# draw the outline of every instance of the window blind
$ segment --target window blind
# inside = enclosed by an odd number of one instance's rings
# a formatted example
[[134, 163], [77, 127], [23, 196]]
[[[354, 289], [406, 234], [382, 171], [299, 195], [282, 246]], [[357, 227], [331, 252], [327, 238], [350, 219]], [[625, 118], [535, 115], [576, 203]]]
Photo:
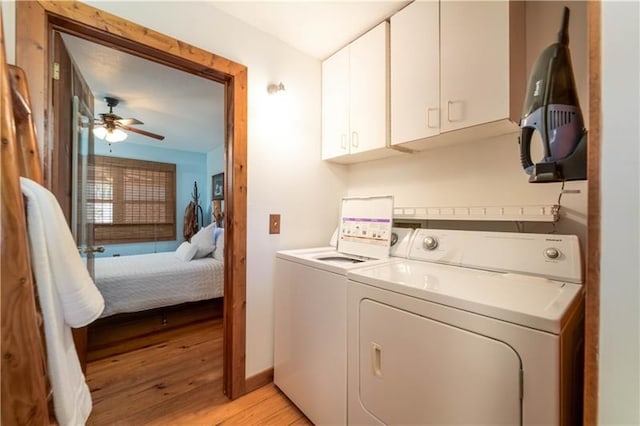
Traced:
[[87, 210], [88, 220], [94, 223], [96, 244], [176, 240], [176, 203], [175, 199], [176, 185], [176, 168], [175, 164], [102, 156], [95, 156], [88, 174], [87, 197]]

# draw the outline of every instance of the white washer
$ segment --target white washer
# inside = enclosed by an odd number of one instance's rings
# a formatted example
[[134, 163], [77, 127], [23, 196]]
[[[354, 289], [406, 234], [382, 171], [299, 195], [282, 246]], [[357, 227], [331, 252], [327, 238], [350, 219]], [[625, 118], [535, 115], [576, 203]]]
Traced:
[[[344, 255], [331, 248], [282, 251], [276, 254], [274, 341], [274, 382], [314, 424], [323, 425], [347, 424], [347, 380], [346, 275], [347, 271], [366, 266], [381, 265], [389, 262], [390, 258], [363, 260], [353, 264], [354, 257]], [[391, 256], [407, 256], [412, 229], [394, 229], [394, 234], [398, 235], [398, 242], [391, 247]]]
[[[367, 266], [379, 265], [389, 262], [389, 246], [392, 240], [391, 225], [392, 203], [385, 202], [384, 214], [388, 219], [387, 241], [381, 256], [369, 257], [346, 254], [334, 248], [281, 251], [276, 254], [274, 316], [274, 382], [309, 419], [316, 424], [346, 424], [346, 402], [346, 271]], [[407, 255], [411, 231], [399, 229], [399, 243], [391, 248], [392, 255]], [[341, 217], [351, 219], [353, 210], [343, 207]], [[338, 246], [343, 233], [352, 231], [341, 227]], [[365, 252], [371, 249], [367, 244]]]
[[584, 303], [579, 245], [576, 236], [428, 230], [417, 230], [407, 259], [398, 259], [383, 265], [349, 271], [347, 288], [348, 348], [348, 424], [410, 424], [563, 425], [580, 423]]

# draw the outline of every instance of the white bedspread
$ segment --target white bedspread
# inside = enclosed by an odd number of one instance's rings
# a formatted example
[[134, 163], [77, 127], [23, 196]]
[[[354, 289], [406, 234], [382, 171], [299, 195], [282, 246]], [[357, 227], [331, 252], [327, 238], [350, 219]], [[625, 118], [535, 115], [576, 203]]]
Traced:
[[158, 253], [128, 256], [95, 258], [95, 283], [105, 299], [105, 308], [101, 317], [128, 312], [134, 312], [182, 303], [219, 297], [223, 295], [223, 263], [211, 257], [207, 257], [186, 262], [177, 259], [174, 252]]

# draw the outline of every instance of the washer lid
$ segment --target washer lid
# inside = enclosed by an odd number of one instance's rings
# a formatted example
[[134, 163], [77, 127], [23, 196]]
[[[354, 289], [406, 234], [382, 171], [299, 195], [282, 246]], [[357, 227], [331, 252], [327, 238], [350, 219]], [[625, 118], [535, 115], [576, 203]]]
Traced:
[[389, 251], [392, 233], [393, 196], [371, 196], [369, 197], [346, 197], [342, 199], [337, 248], [339, 252], [347, 254], [379, 259], [389, 257]]
[[348, 272], [347, 276], [350, 280], [404, 294], [440, 304], [457, 308], [552, 333], [559, 334], [569, 315], [578, 304], [583, 296], [583, 289], [581, 285], [551, 280], [545, 278], [509, 273], [501, 273], [409, 260], [397, 260], [382, 266], [360, 269]]

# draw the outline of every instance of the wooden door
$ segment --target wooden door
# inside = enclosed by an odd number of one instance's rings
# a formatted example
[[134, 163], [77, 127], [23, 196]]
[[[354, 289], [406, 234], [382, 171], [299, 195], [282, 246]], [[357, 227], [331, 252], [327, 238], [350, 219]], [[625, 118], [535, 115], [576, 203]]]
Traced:
[[[55, 135], [53, 147], [52, 178], [52, 191], [59, 203], [80, 249], [80, 253], [85, 258], [89, 273], [93, 278], [93, 225], [81, 217], [86, 207], [79, 198], [85, 185], [79, 179], [83, 174], [82, 163], [88, 164], [93, 151], [93, 138], [90, 131], [93, 117], [93, 94], [69, 54], [60, 33], [56, 31], [53, 36], [53, 61], [51, 65], [52, 73], [52, 100], [55, 118], [53, 125]], [[77, 353], [83, 372], [86, 372], [87, 342], [87, 327], [72, 330]]]

